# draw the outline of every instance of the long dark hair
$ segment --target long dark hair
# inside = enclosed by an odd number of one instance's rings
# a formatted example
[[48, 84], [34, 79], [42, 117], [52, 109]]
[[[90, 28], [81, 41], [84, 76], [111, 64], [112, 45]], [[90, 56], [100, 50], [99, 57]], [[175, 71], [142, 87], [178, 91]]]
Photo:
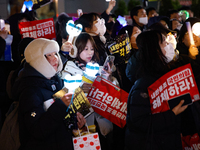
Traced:
[[162, 52], [161, 47], [160, 49], [159, 40], [162, 44], [163, 40], [162, 35], [159, 31], [153, 30], [148, 30], [150, 31], [141, 32], [143, 33], [139, 34], [136, 40], [137, 45], [139, 49], [139, 53], [138, 58], [140, 63], [141, 63], [139, 71], [140, 72], [136, 74], [144, 74], [142, 75], [149, 74], [163, 74], [167, 72], [169, 68], [165, 60], [166, 60], [166, 58]]
[[80, 58], [80, 53], [84, 50], [86, 45], [88, 41], [88, 39], [91, 43], [94, 49], [94, 54], [92, 58], [92, 61], [94, 61], [98, 63], [99, 63], [99, 56], [97, 52], [97, 48], [94, 40], [88, 33], [84, 32], [82, 32], [77, 38], [75, 44], [77, 48], [78, 52], [77, 53], [77, 57], [76, 59], [81, 63], [82, 63], [86, 64], [87, 63]]

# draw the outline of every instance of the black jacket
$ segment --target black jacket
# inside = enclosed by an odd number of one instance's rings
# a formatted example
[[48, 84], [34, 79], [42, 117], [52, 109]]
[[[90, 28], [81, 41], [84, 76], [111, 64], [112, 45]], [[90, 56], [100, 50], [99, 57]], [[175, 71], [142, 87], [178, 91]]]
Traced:
[[42, 150], [46, 149], [51, 150], [73, 150], [72, 140], [72, 136], [70, 131], [68, 131], [63, 121], [66, 115], [66, 111], [67, 107], [62, 101], [58, 99], [45, 111], [44, 106], [44, 101], [51, 99], [53, 94], [58, 91], [63, 87], [63, 83], [61, 79], [56, 75], [50, 79], [46, 78], [27, 63], [24, 68], [24, 69], [19, 78], [15, 83], [13, 87], [13, 91], [14, 97], [19, 99], [19, 130], [21, 146], [20, 149], [27, 150]]
[[147, 90], [147, 87], [153, 83], [159, 78], [150, 76], [145, 76], [147, 77], [143, 77], [136, 81], [129, 94], [127, 106], [127, 126], [125, 138], [125, 144], [128, 150], [151, 150], [149, 149], [156, 150], [181, 150], [182, 148], [181, 144], [180, 129], [180, 122], [176, 121], [180, 119], [179, 116], [175, 116], [175, 115], [171, 110], [161, 113], [151, 115], [151, 110], [150, 103]]
[[[127, 105], [127, 126], [125, 142], [128, 149], [141, 150], [146, 150], [150, 149], [157, 150], [182, 150], [180, 132], [184, 135], [191, 135], [195, 133], [199, 133], [200, 129], [199, 125], [200, 119], [200, 112], [199, 110], [200, 106], [198, 101], [189, 106], [184, 112], [177, 116], [170, 110], [162, 113], [152, 114], [151, 113], [150, 101], [149, 100], [147, 88], [159, 78], [163, 74], [157, 74], [151, 75], [147, 73], [145, 76], [141, 76], [137, 79], [130, 92]], [[200, 82], [199, 77], [200, 73], [199, 69], [199, 65], [195, 63], [192, 59], [184, 55], [180, 55], [179, 59], [175, 61], [170, 63], [170, 68], [168, 71], [189, 63], [191, 64], [198, 88], [199, 88]]]

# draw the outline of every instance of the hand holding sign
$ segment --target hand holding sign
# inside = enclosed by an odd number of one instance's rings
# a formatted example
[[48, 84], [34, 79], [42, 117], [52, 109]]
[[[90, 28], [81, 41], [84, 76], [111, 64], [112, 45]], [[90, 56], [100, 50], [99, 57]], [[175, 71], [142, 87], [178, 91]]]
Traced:
[[77, 124], [79, 129], [80, 129], [86, 124], [86, 120], [83, 115], [79, 112], [77, 112], [76, 116], [77, 114], [77, 122], [78, 120]]
[[69, 105], [71, 101], [72, 95], [74, 93], [66, 93], [61, 99], [66, 106], [70, 106]]
[[183, 112], [188, 106], [189, 105], [182, 106], [184, 102], [184, 100], [181, 100], [179, 104], [171, 110], [173, 111], [175, 115], [177, 115]]

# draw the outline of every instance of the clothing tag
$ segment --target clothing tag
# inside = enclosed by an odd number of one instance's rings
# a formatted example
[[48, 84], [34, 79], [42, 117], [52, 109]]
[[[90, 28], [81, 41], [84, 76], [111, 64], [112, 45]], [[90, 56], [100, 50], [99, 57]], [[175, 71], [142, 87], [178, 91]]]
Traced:
[[51, 85], [53, 91], [57, 90], [56, 89], [56, 87], [53, 83], [53, 85]]

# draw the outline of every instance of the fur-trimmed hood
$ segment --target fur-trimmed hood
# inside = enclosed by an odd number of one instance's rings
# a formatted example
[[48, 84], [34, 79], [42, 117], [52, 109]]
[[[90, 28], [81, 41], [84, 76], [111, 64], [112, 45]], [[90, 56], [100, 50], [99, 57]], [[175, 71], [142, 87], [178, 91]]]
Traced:
[[[26, 48], [24, 53], [27, 64], [28, 63], [35, 69], [47, 78], [51, 78], [52, 77], [58, 72], [62, 70], [63, 65], [58, 52], [59, 52], [59, 46], [57, 42], [53, 40], [49, 40], [44, 38], [40, 38], [32, 41]], [[51, 65], [46, 58], [45, 55], [52, 52], [56, 52], [58, 56], [58, 60], [59, 62], [58, 66], [58, 70], [56, 73], [56, 70]]]

